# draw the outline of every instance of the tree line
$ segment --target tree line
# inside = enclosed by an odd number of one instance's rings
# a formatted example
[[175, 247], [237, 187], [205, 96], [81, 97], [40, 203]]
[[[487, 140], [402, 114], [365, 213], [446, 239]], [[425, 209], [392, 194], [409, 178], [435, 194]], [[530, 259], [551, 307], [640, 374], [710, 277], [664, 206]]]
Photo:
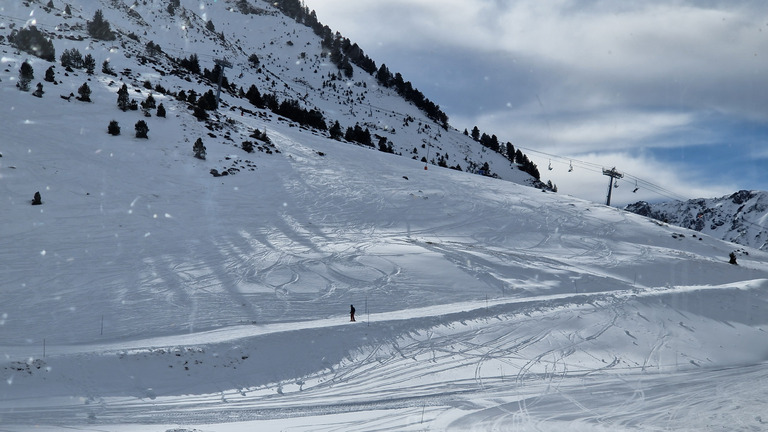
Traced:
[[475, 141], [487, 148], [506, 157], [511, 162], [517, 164], [520, 170], [526, 172], [537, 180], [540, 180], [540, 173], [536, 164], [531, 161], [519, 148], [515, 149], [513, 145], [509, 142], [505, 143], [502, 147], [496, 135], [490, 135], [480, 132], [479, 128], [476, 126], [472, 129], [471, 133], [465, 129], [464, 134], [471, 137]]
[[444, 129], [448, 129], [448, 116], [442, 111], [438, 105], [428, 99], [408, 81], [405, 81], [400, 73], [393, 74], [384, 66], [377, 68], [376, 63], [357, 45], [337, 32], [334, 34], [328, 26], [320, 23], [314, 10], [311, 11], [298, 0], [275, 0], [274, 5], [287, 16], [296, 20], [297, 22], [313, 29], [314, 33], [321, 38], [323, 47], [330, 52], [330, 60], [350, 79], [353, 75], [352, 64], [356, 65], [369, 74], [374, 75], [382, 86], [394, 89], [398, 94], [421, 110], [432, 120], [441, 125]]

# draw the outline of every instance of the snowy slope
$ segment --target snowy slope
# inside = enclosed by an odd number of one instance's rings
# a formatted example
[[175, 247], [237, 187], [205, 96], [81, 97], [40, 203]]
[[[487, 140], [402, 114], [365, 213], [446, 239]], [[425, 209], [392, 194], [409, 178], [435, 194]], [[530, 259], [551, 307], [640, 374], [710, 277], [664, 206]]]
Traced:
[[[507, 182], [451, 170], [333, 140], [264, 114], [251, 116], [222, 109], [222, 129], [209, 130], [171, 97], [154, 94], [169, 110], [165, 119], [117, 110], [115, 103], [118, 86], [103, 76], [90, 77], [93, 103], [60, 99], [89, 79], [84, 72], [57, 73], [58, 86], [46, 84], [43, 99], [14, 88], [19, 63], [26, 57], [5, 48], [0, 69], [1, 129], [0, 206], [0, 430], [220, 431], [271, 430], [759, 430], [767, 428], [768, 254], [745, 246], [736, 267], [727, 263], [733, 245], [700, 233], [662, 224], [633, 214]], [[144, 79], [181, 86], [180, 80], [153, 73], [117, 56], [115, 69], [133, 68], [132, 94]], [[267, 130], [275, 151], [246, 154], [238, 145], [255, 129]], [[208, 160], [192, 158], [192, 142], [200, 136], [207, 143]], [[147, 118], [149, 139], [134, 138], [132, 124]], [[108, 136], [105, 126], [114, 118], [124, 127], [121, 136]], [[212, 178], [209, 169], [235, 168], [234, 175]], [[41, 191], [43, 205], [29, 205], [35, 191]], [[357, 307], [357, 323], [349, 323], [349, 304]], [[31, 58], [40, 77], [48, 63]], [[227, 22], [208, 4], [213, 22]], [[112, 11], [105, 8], [105, 17], [124, 26]], [[158, 43], [165, 48], [175, 39], [170, 36]]]
[[628, 205], [625, 210], [687, 228], [735, 243], [763, 250], [768, 250], [768, 193], [761, 191], [740, 191], [728, 196], [710, 199], [699, 199], [684, 201], [674, 201], [650, 204], [644, 201]]
[[[214, 84], [182, 69], [176, 62], [193, 54], [198, 56], [201, 69], [213, 70], [217, 59], [227, 59], [232, 65], [224, 71], [234, 88], [222, 90], [223, 110], [239, 113], [241, 109], [275, 121], [275, 116], [250, 104], [247, 99], [238, 96], [241, 88], [245, 93], [252, 84], [263, 94], [272, 93], [280, 100], [297, 100], [306, 110], [315, 109], [323, 113], [328, 127], [338, 120], [343, 130], [357, 125], [370, 131], [375, 147], [381, 137], [392, 144], [393, 150], [402, 156], [437, 164], [442, 157], [449, 166], [459, 165], [463, 171], [477, 172], [487, 162], [491, 173], [510, 181], [530, 185], [535, 184], [534, 179], [499, 154], [491, 151], [454, 129], [444, 130], [413, 105], [405, 101], [391, 89], [380, 87], [374, 77], [355, 66], [353, 78], [340, 77], [340, 72], [321, 45], [321, 40], [311, 29], [288, 18], [268, 2], [256, 1], [244, 2], [259, 13], [241, 13], [240, 1], [183, 1], [171, 15], [162, 2], [101, 1], [55, 3], [53, 10], [42, 6], [47, 2], [4, 5], [1, 23], [9, 32], [33, 24], [54, 39], [57, 60], [65, 50], [78, 49], [83, 55], [91, 54], [96, 61], [96, 75], [106, 84], [114, 80], [116, 87], [123, 83], [143, 94], [134, 96], [139, 102], [151, 92], [142, 87], [147, 80], [154, 86], [161, 84], [168, 92], [195, 91], [199, 95], [211, 89]], [[99, 8], [117, 35], [116, 41], [97, 41], [87, 36], [86, 25]], [[23, 59], [29, 59], [37, 73], [36, 82], [41, 80], [49, 63], [24, 53], [5, 58], [14, 77]], [[66, 88], [46, 86], [45, 90], [76, 94], [82, 80]], [[108, 61], [117, 76], [111, 77], [99, 73], [103, 61]], [[151, 56], [145, 47], [150, 43], [160, 47], [161, 53]], [[57, 79], [67, 81], [60, 65], [56, 69]], [[259, 66], [253, 66], [249, 61], [251, 54], [259, 58]], [[69, 5], [73, 15], [64, 14], [64, 5]], [[213, 22], [214, 32], [205, 26]]]

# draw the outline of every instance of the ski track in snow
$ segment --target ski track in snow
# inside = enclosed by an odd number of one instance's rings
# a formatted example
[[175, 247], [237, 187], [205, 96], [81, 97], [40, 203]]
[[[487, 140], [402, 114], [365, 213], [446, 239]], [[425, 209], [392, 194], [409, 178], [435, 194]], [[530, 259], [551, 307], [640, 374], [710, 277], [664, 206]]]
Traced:
[[[743, 414], [743, 409], [728, 408], [727, 402], [737, 390], [739, 401], [757, 410], [767, 399], [765, 393], [752, 383], [768, 381], [768, 371], [764, 366], [710, 367], [698, 373], [692, 361], [676, 360], [682, 353], [674, 352], [675, 362], [656, 353], [665, 343], [664, 323], [648, 322], [646, 309], [663, 297], [689, 294], [692, 300], [711, 289], [695, 289], [558, 296], [537, 300], [499, 301], [464, 312], [461, 307], [440, 307], [422, 311], [415, 309], [398, 318], [376, 313], [371, 321], [339, 327], [329, 321], [301, 323], [262, 330], [263, 341], [245, 326], [208, 337], [203, 333], [187, 341], [172, 336], [161, 341], [178, 346], [158, 353], [160, 340], [140, 342], [114, 354], [115, 347], [85, 347], [80, 354], [54, 355], [46, 363], [51, 370], [40, 374], [55, 377], [57, 360], [72, 357], [88, 362], [95, 357], [123, 357], [121, 363], [151, 357], [187, 359], [189, 351], [201, 353], [200, 364], [217, 363], [220, 367], [230, 355], [220, 352], [233, 345], [252, 355], [271, 338], [309, 340], [329, 342], [320, 336], [306, 335], [295, 338], [286, 334], [313, 331], [360, 337], [357, 347], [347, 357], [328, 363], [326, 372], [312, 372], [299, 379], [263, 383], [250, 376], [265, 364], [240, 363], [248, 372], [219, 374], [208, 366], [209, 384], [221, 389], [214, 393], [198, 377], [194, 384], [203, 392], [184, 396], [183, 380], [168, 380], [169, 388], [158, 382], [145, 382], [138, 396], [126, 387], [126, 395], [98, 395], [98, 383], [77, 399], [58, 397], [39, 405], [40, 401], [10, 398], [18, 407], [2, 413], [3, 422], [23, 425], [33, 412], [34, 423], [77, 428], [85, 422], [95, 428], [132, 421], [138, 424], [199, 424], [279, 420], [289, 418], [335, 417], [347, 413], [379, 411], [401, 412], [383, 423], [384, 428], [418, 428], [424, 417], [447, 430], [494, 430], [504, 424], [537, 430], [588, 427], [643, 429], [661, 424], [687, 427], [694, 420], [706, 429], [705, 418], [690, 418], [704, 406], [712, 407], [716, 423]], [[344, 430], [358, 421], [321, 428], [296, 430]], [[707, 343], [706, 336], [675, 350], [702, 349], [695, 344]], [[677, 326], [681, 332], [701, 324], [697, 319]], [[639, 341], [639, 349], [627, 350], [627, 340]], [[745, 349], [746, 342], [737, 342], [732, 348]], [[742, 420], [753, 427], [760, 422]], [[636, 336], [629, 335], [624, 329], [629, 327]], [[645, 414], [632, 413], [640, 407]], [[196, 339], [199, 345], [186, 345]]]

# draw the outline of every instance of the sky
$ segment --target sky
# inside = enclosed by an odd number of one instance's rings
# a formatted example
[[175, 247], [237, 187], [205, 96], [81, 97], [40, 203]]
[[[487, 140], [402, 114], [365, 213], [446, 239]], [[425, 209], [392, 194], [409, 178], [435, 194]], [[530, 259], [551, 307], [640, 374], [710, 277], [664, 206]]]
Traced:
[[614, 167], [625, 176], [618, 185], [639, 191], [619, 198], [626, 202], [725, 196], [740, 189], [768, 190], [768, 4], [761, 1], [660, 1], [632, 2], [556, 0], [544, 2], [536, 0], [390, 0], [384, 1], [304, 0], [308, 8], [315, 10], [320, 21], [358, 44], [375, 62], [401, 74], [448, 114], [452, 126], [461, 130], [474, 127], [523, 149], [538, 165], [544, 180], [551, 179], [561, 192], [592, 200], [605, 200], [609, 180], [601, 169]]

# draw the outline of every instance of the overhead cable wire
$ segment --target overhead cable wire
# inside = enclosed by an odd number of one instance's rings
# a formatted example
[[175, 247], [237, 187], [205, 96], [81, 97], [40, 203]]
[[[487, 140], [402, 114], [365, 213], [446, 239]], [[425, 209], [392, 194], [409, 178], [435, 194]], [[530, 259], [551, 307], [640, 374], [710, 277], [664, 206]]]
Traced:
[[[567, 166], [575, 166], [586, 171], [602, 174], [603, 170], [605, 166], [590, 162], [532, 149], [521, 146], [514, 146], [529, 153], [538, 154], [548, 157], [551, 163], [563, 164]], [[676, 200], [685, 201], [689, 199], [675, 192], [653, 183], [640, 177], [621, 171], [624, 176], [620, 181], [633, 183], [629, 179], [635, 182], [644, 189], [659, 195]]]

